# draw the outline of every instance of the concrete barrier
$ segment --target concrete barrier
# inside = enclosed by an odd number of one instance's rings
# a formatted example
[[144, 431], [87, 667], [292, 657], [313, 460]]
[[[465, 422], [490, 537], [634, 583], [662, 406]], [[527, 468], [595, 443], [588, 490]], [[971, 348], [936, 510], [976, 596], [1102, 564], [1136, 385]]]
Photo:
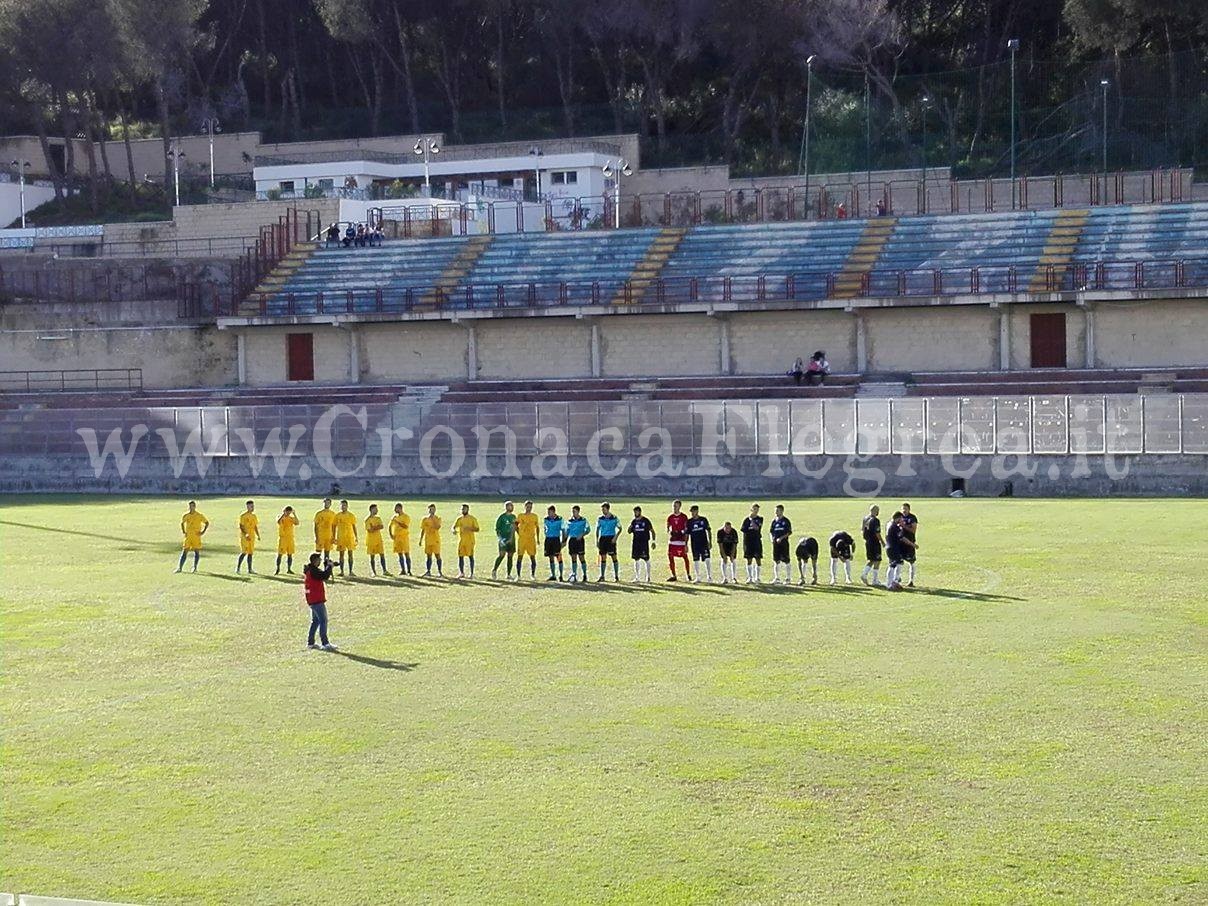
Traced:
[[[134, 904], [116, 903], [112, 902], [67, 898], [49, 897], [21, 894], [16, 906], [134, 906]], [[7, 904], [12, 904], [14, 900], [10, 897]], [[4, 901], [0, 899], [0, 906], [4, 905]]]

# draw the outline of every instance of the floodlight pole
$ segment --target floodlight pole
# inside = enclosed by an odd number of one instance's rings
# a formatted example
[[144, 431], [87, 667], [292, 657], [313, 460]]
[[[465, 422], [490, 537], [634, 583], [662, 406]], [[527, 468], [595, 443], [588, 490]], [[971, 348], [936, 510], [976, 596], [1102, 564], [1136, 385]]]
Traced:
[[174, 143], [168, 153], [172, 159], [173, 165], [173, 175], [175, 202], [175, 206], [180, 206], [180, 191], [179, 164], [180, 158], [185, 157], [185, 152], [180, 149], [179, 145]]
[[218, 117], [208, 117], [202, 121], [203, 131], [208, 135], [209, 155], [210, 184], [211, 188], [215, 187], [214, 139], [215, 132], [221, 132], [221, 125]]
[[816, 56], [812, 54], [806, 58], [807, 70], [807, 90], [803, 147], [803, 163], [805, 182], [806, 219], [809, 219], [810, 195], [810, 140], [812, 109], [812, 66]]
[[1020, 44], [1019, 39], [1010, 39], [1007, 44], [1010, 55], [1011, 86], [1010, 97], [1011, 110], [1010, 115], [1010, 173], [1012, 193], [1012, 210], [1016, 208], [1017, 124], [1016, 76], [1016, 54]]
[[1107, 132], [1108, 121], [1107, 112], [1107, 97], [1109, 84], [1109, 80], [1102, 78], [1100, 83], [1102, 90], [1102, 168], [1106, 182], [1108, 168], [1107, 145], [1108, 147]]
[[19, 188], [20, 220], [22, 229], [26, 229], [25, 179], [25, 170], [32, 167], [31, 162], [27, 161], [14, 160], [10, 163], [17, 169]]

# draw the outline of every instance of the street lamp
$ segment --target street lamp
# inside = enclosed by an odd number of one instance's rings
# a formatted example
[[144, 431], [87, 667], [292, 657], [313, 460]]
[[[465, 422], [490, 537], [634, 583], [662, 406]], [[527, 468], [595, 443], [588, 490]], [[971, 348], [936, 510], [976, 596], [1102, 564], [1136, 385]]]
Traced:
[[209, 154], [210, 185], [213, 189], [215, 185], [214, 148], [214, 137], [215, 133], [221, 132], [221, 123], [217, 117], [207, 117], [202, 122], [202, 131], [209, 136]]
[[430, 157], [440, 153], [440, 148], [433, 138], [422, 138], [415, 143], [413, 150], [416, 155], [422, 155], [424, 168], [424, 180], [425, 190], [429, 198], [431, 197], [430, 164]]
[[803, 171], [805, 179], [806, 216], [808, 220], [809, 204], [810, 170], [810, 136], [812, 112], [812, 67], [817, 55], [812, 53], [806, 58], [807, 72], [807, 91], [804, 129], [801, 154], [799, 156], [799, 172]]
[[1010, 173], [1012, 193], [1012, 207], [1014, 211], [1016, 204], [1016, 167], [1017, 157], [1016, 142], [1017, 118], [1016, 95], [1016, 54], [1020, 46], [1020, 39], [1009, 39], [1007, 45], [1010, 55], [1011, 86], [1010, 95]]
[[1107, 150], [1107, 96], [1109, 84], [1109, 80], [1104, 78], [1099, 82], [1102, 89], [1102, 168], [1106, 179], [1108, 167]]
[[28, 161], [14, 160], [10, 164], [17, 169], [19, 188], [21, 229], [26, 228], [25, 183], [25, 170], [32, 168], [32, 163]]
[[621, 176], [632, 176], [633, 171], [628, 161], [624, 158], [619, 158], [616, 162], [608, 161], [602, 166], [602, 173], [605, 179], [614, 179], [613, 191], [614, 199], [614, 225], [618, 230], [621, 225], [620, 205], [621, 201]]
[[168, 152], [168, 156], [172, 159], [175, 202], [175, 206], [180, 206], [180, 183], [179, 174], [180, 160], [188, 155], [174, 143]]
[[536, 187], [535, 192], [535, 200], [539, 202], [541, 199], [540, 187], [541, 183], [541, 176], [540, 159], [544, 156], [544, 152], [538, 146], [532, 146], [529, 151], [529, 155], [534, 157], [536, 161], [535, 170]]

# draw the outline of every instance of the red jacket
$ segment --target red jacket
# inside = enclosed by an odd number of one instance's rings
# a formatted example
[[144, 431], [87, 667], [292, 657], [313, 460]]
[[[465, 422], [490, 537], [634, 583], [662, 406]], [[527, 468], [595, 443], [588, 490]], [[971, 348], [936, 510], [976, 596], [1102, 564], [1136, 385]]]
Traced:
[[325, 589], [325, 581], [330, 579], [332, 575], [332, 567], [328, 566], [325, 570], [307, 565], [304, 570], [304, 591], [306, 604], [321, 604], [326, 602]]

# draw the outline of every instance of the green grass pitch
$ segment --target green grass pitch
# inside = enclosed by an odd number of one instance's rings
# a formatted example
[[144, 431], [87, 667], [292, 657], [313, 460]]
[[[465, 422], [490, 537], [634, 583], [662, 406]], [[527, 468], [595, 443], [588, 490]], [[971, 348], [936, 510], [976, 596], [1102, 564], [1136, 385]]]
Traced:
[[[0, 718], [0, 890], [153, 903], [784, 903], [1208, 902], [1205, 835], [1208, 816], [1208, 688], [1203, 501], [919, 500], [922, 591], [896, 594], [859, 588], [757, 591], [681, 585], [573, 587], [486, 582], [498, 500], [474, 503], [485, 531], [476, 583], [337, 581], [329, 593], [333, 637], [343, 654], [304, 651], [307, 618], [297, 582], [233, 576], [238, 499], [200, 501], [213, 523], [199, 575], [174, 575], [182, 499], [6, 498], [0, 511]], [[855, 533], [866, 501], [788, 501], [795, 526], [822, 539], [839, 526]], [[265, 535], [257, 567], [271, 573], [279, 499], [259, 500]], [[746, 503], [706, 501], [711, 521], [742, 518]], [[315, 502], [297, 499], [304, 547]], [[658, 527], [669, 502], [643, 501]], [[656, 581], [667, 575], [663, 545], [654, 552]], [[440, 503], [450, 527], [455, 500]]]

